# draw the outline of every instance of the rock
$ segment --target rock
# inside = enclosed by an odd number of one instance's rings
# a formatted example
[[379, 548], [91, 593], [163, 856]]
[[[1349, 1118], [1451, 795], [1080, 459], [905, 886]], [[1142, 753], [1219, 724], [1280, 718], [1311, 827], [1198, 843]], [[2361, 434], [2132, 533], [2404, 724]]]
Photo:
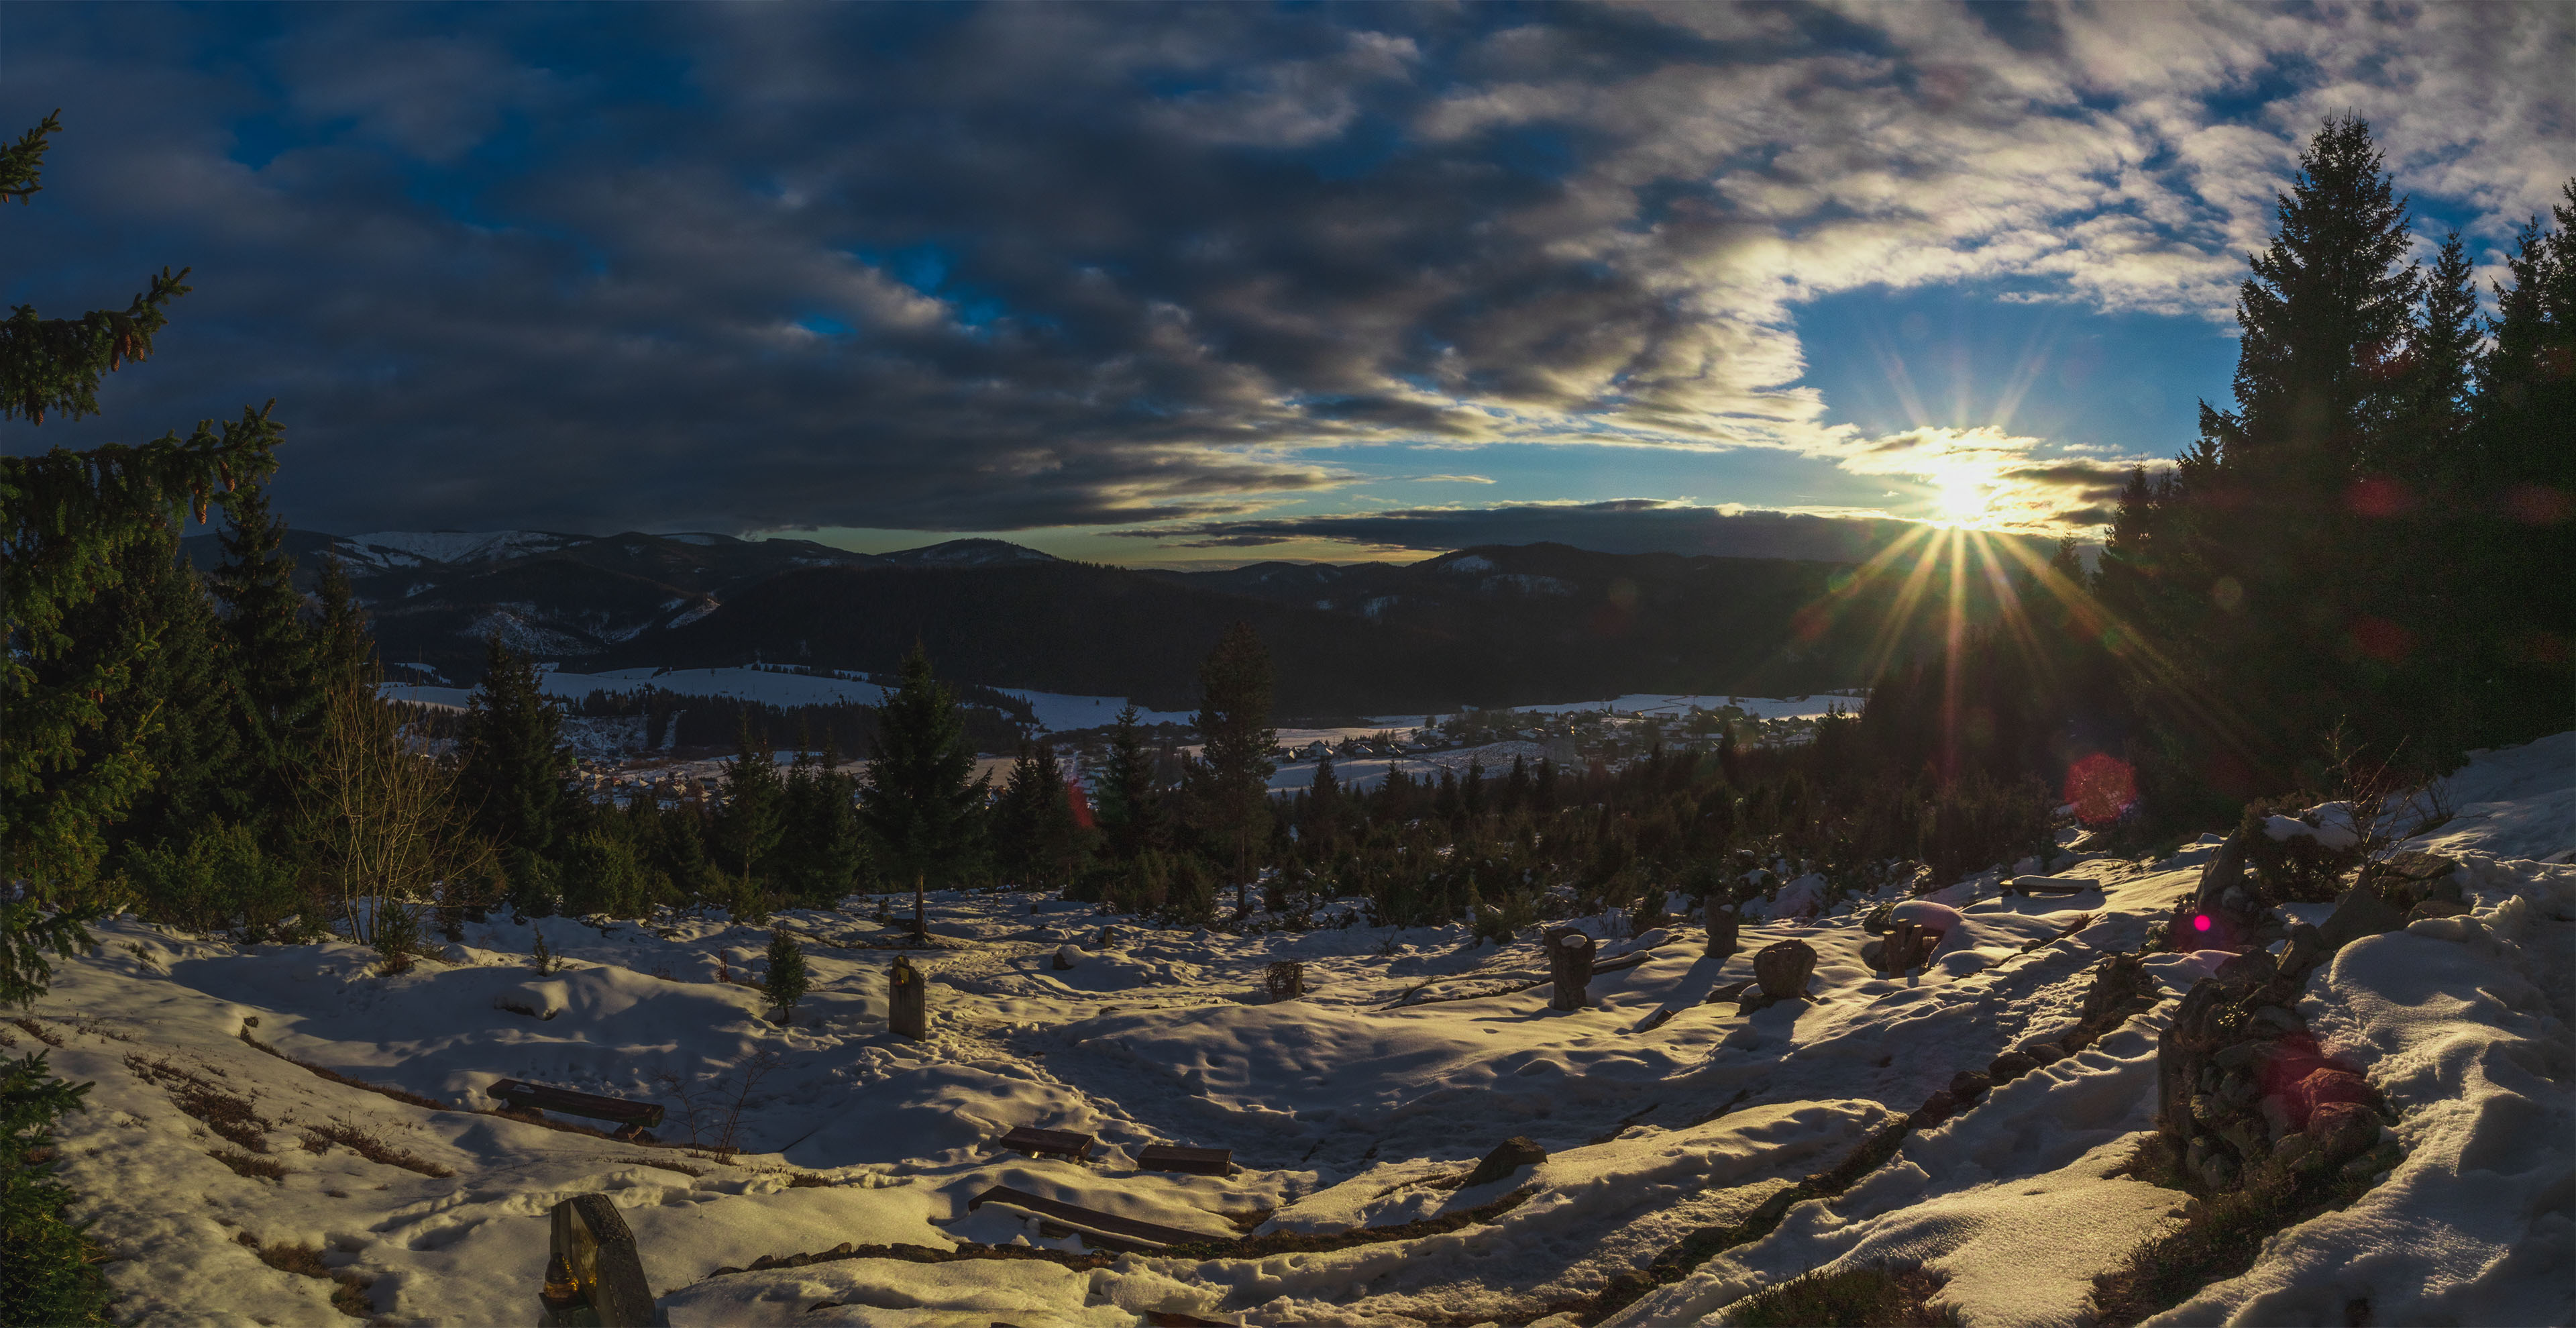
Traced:
[[2316, 1150], [2316, 1142], [2303, 1133], [2291, 1133], [2279, 1141], [2274, 1149], [2274, 1158], [2283, 1164], [2294, 1166]]
[[2332, 1067], [2326, 1067], [2312, 1071], [2299, 1083], [2298, 1092], [2307, 1110], [2311, 1127], [2317, 1114], [2326, 1106], [2340, 1104], [2360, 1104], [2366, 1108], [2372, 1097], [2367, 1082], [2361, 1076], [2350, 1071]]
[[2389, 904], [2369, 884], [2359, 884], [2348, 890], [2320, 930], [2320, 939], [2327, 951], [2337, 950], [2358, 939], [2403, 928], [2407, 920], [2403, 913]]
[[2213, 1190], [2223, 1190], [2229, 1188], [2235, 1180], [2238, 1168], [2234, 1160], [2221, 1149], [2213, 1149], [2198, 1170], [2199, 1177], [2204, 1185]]
[[2041, 1062], [2030, 1053], [2019, 1051], [2005, 1051], [1990, 1063], [1987, 1072], [1993, 1083], [2000, 1084], [2010, 1082], [2038, 1068]]
[[1803, 995], [1817, 959], [1816, 951], [1804, 942], [1789, 939], [1766, 947], [1755, 956], [1755, 973], [1764, 993], [1777, 1000]]
[[2378, 1143], [2379, 1123], [2366, 1105], [2353, 1102], [2333, 1102], [2313, 1110], [2304, 1133], [2331, 1162], [2341, 1162], [2368, 1152]]
[[2261, 1024], [2285, 1034], [2299, 1030], [2299, 1020], [2288, 1010], [2278, 1005], [2264, 1005], [2253, 1010], [2248, 1017], [2249, 1025]]
[[1068, 944], [1059, 947], [1052, 959], [1052, 968], [1057, 971], [1067, 971], [1075, 968], [1078, 962], [1076, 947]]
[[2378, 865], [2377, 872], [2383, 876], [2401, 880], [2422, 881], [2447, 877], [2460, 866], [2456, 860], [2436, 853], [2410, 850], [2393, 854]]
[[2056, 1042], [2041, 1041], [2028, 1044], [2020, 1048], [2020, 1052], [2032, 1058], [2040, 1065], [2050, 1064], [2067, 1056], [2066, 1050]]
[[1948, 1086], [1948, 1091], [1955, 1101], [1965, 1104], [1982, 1097], [1991, 1086], [1992, 1080], [1986, 1075], [1973, 1070], [1957, 1072]]
[[2210, 1056], [2210, 1063], [2222, 1070], [2236, 1070], [2265, 1064], [2277, 1054], [2277, 1043], [2268, 1039], [2259, 1037], [2253, 1040], [2220, 1049]]
[[2279, 970], [2284, 977], [2301, 980], [2324, 956], [2327, 950], [2317, 928], [2305, 923], [2293, 923], [2286, 930], [2287, 945], [2279, 961]]
[[2427, 899], [2413, 906], [2407, 916], [2409, 921], [2462, 915], [2471, 911], [2466, 905], [2455, 901], [2439, 899]]
[[1920, 1126], [1931, 1126], [1946, 1120], [1955, 1113], [1957, 1105], [1955, 1098], [1948, 1091], [1936, 1091], [1928, 1097], [1922, 1107], [1915, 1115]]
[[2292, 1134], [2299, 1128], [2301, 1114], [2298, 1104], [2286, 1094], [2273, 1093], [2263, 1096], [2258, 1105], [2258, 1110], [2265, 1122], [2268, 1138], [2275, 1143]]
[[2276, 973], [2276, 966], [2270, 954], [2260, 950], [2252, 950], [2237, 955], [2221, 963], [2212, 975], [2215, 981], [2230, 992], [2243, 992], [2270, 982]]
[[1487, 1154], [1467, 1175], [1461, 1183], [1461, 1188], [1471, 1188], [1505, 1178], [1520, 1167], [1544, 1163], [1548, 1156], [1544, 1149], [1526, 1136], [1515, 1136], [1504, 1141]]

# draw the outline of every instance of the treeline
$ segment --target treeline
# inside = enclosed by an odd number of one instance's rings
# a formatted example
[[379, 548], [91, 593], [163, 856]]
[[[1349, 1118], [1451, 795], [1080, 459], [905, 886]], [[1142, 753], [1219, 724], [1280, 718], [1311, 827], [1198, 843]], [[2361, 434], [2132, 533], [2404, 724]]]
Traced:
[[[843, 761], [864, 761], [876, 755], [877, 707], [855, 702], [780, 705], [749, 699], [676, 693], [647, 685], [639, 688], [593, 692], [565, 704], [569, 714], [586, 717], [642, 719], [644, 748], [655, 751], [705, 751], [735, 746], [747, 723], [756, 739], [777, 750], [831, 749]], [[961, 700], [967, 742], [980, 752], [1014, 751], [1032, 720], [1027, 704], [985, 688], [949, 684]], [[1016, 710], [1003, 710], [972, 696], [980, 693], [1016, 703]]]
[[2239, 295], [2241, 346], [2232, 411], [2202, 404], [2199, 438], [2167, 469], [2132, 471], [2090, 576], [2068, 542], [2046, 567], [2012, 567], [2020, 610], [1963, 645], [1896, 670], [1873, 691], [1861, 732], [1899, 767], [2059, 781], [2089, 755], [2112, 758], [2132, 793], [2124, 824], [2137, 840], [2230, 819], [2249, 801], [2332, 795], [2357, 782], [2393, 785], [2448, 772], [2473, 748], [2507, 745], [2565, 729], [2576, 716], [2576, 599], [2554, 588], [2576, 551], [2576, 180], [2551, 219], [2523, 227], [2484, 318], [2460, 236], [2448, 235], [2429, 265], [2410, 261], [2411, 223], [2360, 120], [2329, 121], [2301, 154], [2301, 170]]

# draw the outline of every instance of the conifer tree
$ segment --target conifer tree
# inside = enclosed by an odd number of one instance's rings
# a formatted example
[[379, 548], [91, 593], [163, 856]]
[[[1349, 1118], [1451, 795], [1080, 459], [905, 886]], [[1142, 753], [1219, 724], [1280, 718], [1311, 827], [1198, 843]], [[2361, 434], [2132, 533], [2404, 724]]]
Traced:
[[[160, 645], [157, 636], [135, 633], [116, 654], [93, 654], [79, 669], [46, 671], [75, 649], [67, 620], [117, 584], [131, 548], [160, 541], [183, 510], [203, 519], [210, 499], [272, 472], [279, 431], [265, 412], [246, 411], [237, 424], [200, 423], [191, 438], [0, 458], [0, 758], [0, 880], [17, 884], [19, 897], [0, 903], [0, 1004], [21, 1004], [48, 990], [51, 953], [67, 958], [92, 942], [82, 923], [99, 910], [92, 888], [110, 827], [150, 784], [149, 722], [111, 735], [108, 710]], [[95, 1321], [108, 1299], [81, 1228], [64, 1215], [71, 1196], [28, 1152], [87, 1090], [52, 1079], [41, 1052], [0, 1068], [0, 1321], [38, 1323]], [[94, 415], [96, 387], [106, 373], [148, 358], [167, 303], [188, 291], [166, 268], [124, 311], [94, 311], [73, 319], [42, 319], [31, 306], [16, 306], [0, 324], [0, 420]], [[43, 155], [60, 122], [52, 115], [14, 143], [0, 144], [0, 205], [39, 193]]]
[[366, 612], [357, 602], [340, 559], [325, 554], [315, 596], [320, 614], [311, 631], [315, 670], [324, 689], [373, 676], [376, 671], [374, 643], [368, 628]]
[[304, 598], [293, 584], [295, 562], [283, 549], [285, 527], [271, 515], [266, 489], [255, 487], [238, 494], [229, 508], [230, 525], [220, 538], [224, 556], [210, 579], [210, 590], [221, 605], [226, 674], [236, 703], [234, 719], [243, 768], [236, 779], [252, 793], [253, 815], [262, 819], [293, 804], [319, 735], [324, 702], [316, 645], [303, 614]]
[[1124, 706], [1114, 721], [1106, 766], [1100, 782], [1098, 815], [1106, 831], [1108, 851], [1119, 862], [1132, 863], [1140, 854], [1163, 846], [1164, 818], [1152, 754], [1146, 749], [1136, 707]]
[[485, 674], [469, 700], [462, 732], [458, 795], [476, 829], [500, 849], [509, 881], [510, 903], [524, 913], [541, 915], [552, 910], [556, 885], [552, 860], [566, 812], [572, 758], [560, 739], [561, 709], [540, 690], [534, 666], [495, 635], [487, 639]]
[[1070, 880], [1078, 856], [1079, 828], [1075, 822], [1064, 775], [1051, 744], [1043, 742], [1024, 742], [993, 809], [995, 850], [1001, 869], [1013, 880], [1033, 886], [1058, 886]]
[[864, 838], [855, 808], [856, 782], [840, 771], [838, 751], [827, 741], [818, 760], [802, 747], [782, 792], [782, 831], [776, 855], [775, 885], [791, 901], [811, 906], [828, 906], [856, 887], [865, 865]]
[[1341, 787], [1328, 752], [1319, 761], [1301, 810], [1300, 832], [1312, 855], [1328, 855], [1339, 838], [1339, 826], [1343, 813]]
[[773, 748], [764, 735], [756, 732], [747, 710], [739, 719], [736, 757], [727, 766], [721, 786], [724, 803], [714, 818], [713, 839], [720, 865], [734, 881], [734, 899], [729, 911], [739, 915], [754, 907], [760, 892], [759, 879], [766, 874], [785, 831], [785, 791], [776, 769]]
[[767, 954], [767, 968], [763, 984], [764, 995], [779, 1010], [778, 1021], [782, 1026], [791, 1022], [793, 1007], [808, 990], [808, 976], [801, 948], [793, 937], [783, 930], [775, 930]]
[[1201, 668], [1202, 704], [1196, 718], [1207, 768], [1209, 827], [1231, 855], [1239, 915], [1249, 914], [1249, 884], [1255, 872], [1255, 832], [1266, 820], [1264, 806], [1268, 780], [1276, 768], [1271, 756], [1277, 740], [1271, 717], [1273, 670], [1268, 653], [1249, 624], [1238, 621], [1226, 629]]
[[862, 795], [861, 816], [891, 877], [912, 879], [915, 886], [914, 934], [926, 937], [926, 889], [933, 880], [943, 883], [965, 876], [982, 841], [981, 817], [989, 782], [973, 775], [974, 755], [965, 740], [964, 725], [952, 690], [936, 680], [926, 653], [918, 644], [904, 661], [899, 688], [887, 696], [879, 713], [878, 747]]

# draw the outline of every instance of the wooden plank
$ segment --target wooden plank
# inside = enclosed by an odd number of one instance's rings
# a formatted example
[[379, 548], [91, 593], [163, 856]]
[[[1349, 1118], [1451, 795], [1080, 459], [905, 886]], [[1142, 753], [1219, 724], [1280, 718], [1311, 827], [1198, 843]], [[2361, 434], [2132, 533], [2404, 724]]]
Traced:
[[1237, 1239], [1180, 1229], [1100, 1211], [1006, 1187], [996, 1186], [968, 1201], [970, 1211], [987, 1202], [1002, 1203], [1079, 1227], [1095, 1228], [1109, 1234], [1166, 1246], [1211, 1241], [1230, 1243]]
[[1095, 1136], [1073, 1132], [1042, 1129], [1031, 1127], [1017, 1127], [1005, 1134], [995, 1145], [1000, 1149], [1018, 1151], [1032, 1155], [1051, 1155], [1067, 1157], [1077, 1161], [1087, 1162], [1095, 1143]]
[[661, 1125], [666, 1109], [661, 1103], [644, 1103], [507, 1079], [495, 1081], [485, 1090], [487, 1095], [517, 1107], [649, 1127]]
[[1198, 1148], [1166, 1145], [1149, 1145], [1137, 1154], [1138, 1169], [1219, 1176], [1229, 1175], [1231, 1167], [1231, 1150]]

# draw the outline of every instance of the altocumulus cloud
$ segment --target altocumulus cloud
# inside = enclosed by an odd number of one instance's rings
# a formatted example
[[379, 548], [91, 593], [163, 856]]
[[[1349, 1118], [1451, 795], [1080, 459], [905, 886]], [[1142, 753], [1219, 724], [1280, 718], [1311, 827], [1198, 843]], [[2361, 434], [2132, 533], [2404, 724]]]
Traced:
[[[2285, 8], [1842, 6], [1174, 8], [1065, 6], [301, 8], [13, 5], [0, 110], [14, 128], [60, 105], [67, 127], [38, 207], [9, 210], [10, 297], [52, 311], [111, 303], [164, 261], [194, 264], [196, 285], [150, 369], [116, 383], [105, 419], [8, 436], [9, 447], [122, 439], [274, 396], [293, 432], [286, 496], [315, 524], [975, 528], [1190, 522], [1212, 540], [1261, 534], [1220, 524], [1349, 481], [1329, 450], [1340, 443], [1554, 441], [1790, 450], [1895, 475], [1925, 444], [1853, 437], [1810, 387], [1793, 318], [1802, 299], [1855, 286], [2001, 281], [2012, 298], [2223, 317], [2299, 141], [2327, 111], [2371, 117], [2403, 187], [2446, 200], [2489, 249], [2555, 188], [2568, 159], [2570, 14], [2563, 5]], [[2031, 439], [1957, 444], [1994, 488], [2080, 510], [2107, 482]]]

